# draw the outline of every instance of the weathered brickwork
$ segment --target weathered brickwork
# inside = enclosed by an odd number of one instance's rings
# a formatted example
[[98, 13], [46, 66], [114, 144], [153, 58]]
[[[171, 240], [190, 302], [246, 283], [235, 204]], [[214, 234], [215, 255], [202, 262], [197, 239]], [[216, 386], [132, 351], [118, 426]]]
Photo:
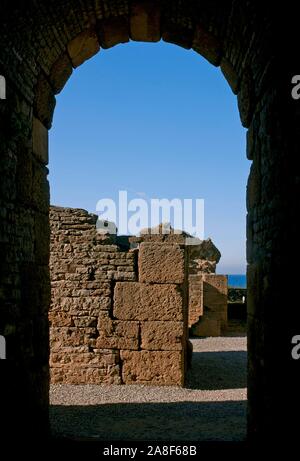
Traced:
[[171, 244], [155, 241], [140, 242], [139, 250], [121, 250], [116, 236], [97, 232], [96, 226], [97, 216], [89, 214], [85, 210], [55, 207], [50, 207], [51, 244], [50, 248], [51, 304], [49, 313], [50, 333], [50, 368], [51, 382], [75, 384], [124, 383], [134, 383], [169, 385], [184, 385], [187, 347], [187, 283], [186, 248], [178, 243]]
[[[256, 439], [268, 437], [271, 442], [286, 429], [292, 441], [298, 427], [292, 425], [288, 412], [299, 398], [297, 374], [299, 363], [290, 359], [290, 344], [292, 336], [299, 333], [300, 315], [294, 299], [294, 291], [285, 288], [298, 286], [298, 272], [289, 270], [292, 261], [300, 261], [299, 246], [293, 245], [293, 253], [287, 250], [299, 237], [299, 131], [300, 119], [299, 102], [291, 98], [291, 78], [300, 73], [297, 62], [298, 18], [290, 5], [280, 5], [279, 21], [276, 16], [277, 7], [249, 1], [201, 2], [187, 0], [145, 1], [116, 0], [112, 1], [74, 0], [32, 1], [20, 2], [2, 0], [0, 6], [0, 74], [6, 78], [6, 100], [0, 100], [0, 210], [0, 333], [6, 337], [9, 372], [5, 374], [6, 390], [2, 395], [10, 410], [3, 418], [16, 439], [26, 432], [31, 437], [46, 436], [48, 426], [49, 341], [48, 314], [50, 299], [49, 268], [49, 191], [47, 177], [47, 130], [51, 125], [56, 93], [61, 91], [73, 68], [92, 56], [99, 49], [104, 56], [104, 49], [129, 40], [157, 41], [161, 38], [202, 54], [213, 65], [219, 66], [237, 99], [242, 125], [247, 128], [247, 155], [252, 164], [247, 191], [248, 329], [248, 400], [249, 434]], [[288, 393], [281, 392], [288, 385]]]

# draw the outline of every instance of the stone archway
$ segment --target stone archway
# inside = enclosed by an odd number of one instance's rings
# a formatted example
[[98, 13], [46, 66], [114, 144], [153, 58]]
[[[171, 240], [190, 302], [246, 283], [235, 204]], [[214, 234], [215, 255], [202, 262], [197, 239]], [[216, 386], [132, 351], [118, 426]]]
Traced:
[[291, 337], [298, 332], [295, 328], [299, 315], [292, 304], [288, 314], [282, 314], [284, 304], [293, 301], [286, 287], [297, 283], [297, 275], [285, 272], [290, 260], [286, 245], [297, 236], [295, 197], [299, 191], [297, 149], [299, 143], [294, 126], [299, 117], [295, 103], [290, 96], [291, 66], [286, 53], [284, 62], [275, 38], [276, 21], [268, 12], [245, 1], [210, 2], [200, 3], [192, 1], [117, 0], [113, 2], [85, 0], [78, 2], [67, 0], [53, 2], [27, 2], [26, 6], [2, 1], [0, 72], [6, 79], [6, 100], [0, 104], [1, 173], [2, 177], [1, 198], [2, 239], [1, 248], [1, 314], [0, 331], [7, 340], [7, 362], [11, 372], [6, 374], [8, 389], [18, 390], [18, 399], [11, 398], [11, 404], [19, 416], [17, 432], [22, 433], [22, 416], [31, 411], [32, 423], [26, 426], [29, 434], [47, 434], [48, 415], [48, 326], [47, 313], [49, 302], [49, 223], [48, 219], [49, 191], [47, 179], [48, 135], [55, 103], [55, 94], [61, 91], [73, 69], [100, 50], [131, 40], [156, 42], [161, 39], [200, 53], [212, 64], [220, 67], [237, 98], [242, 125], [247, 127], [247, 156], [252, 162], [247, 193], [247, 233], [249, 333], [248, 337], [249, 355], [248, 377], [249, 389], [249, 435], [254, 439], [263, 437], [280, 427], [277, 413], [279, 402], [278, 391], [287, 378], [291, 384], [290, 395], [296, 395], [296, 387], [292, 381], [295, 365], [289, 358]]

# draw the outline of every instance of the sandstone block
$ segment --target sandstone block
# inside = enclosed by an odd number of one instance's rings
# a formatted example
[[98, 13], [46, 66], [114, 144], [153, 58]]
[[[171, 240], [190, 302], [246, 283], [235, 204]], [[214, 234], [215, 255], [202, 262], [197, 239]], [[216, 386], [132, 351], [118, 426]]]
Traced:
[[120, 355], [122, 363], [122, 379], [125, 384], [140, 384], [163, 385], [183, 385], [184, 378], [183, 373], [183, 354], [179, 351], [162, 351], [158, 352], [148, 351], [121, 351]]
[[50, 348], [54, 351], [58, 351], [61, 347], [68, 346], [80, 346], [93, 344], [93, 340], [96, 336], [97, 332], [96, 328], [88, 328], [66, 327], [52, 327], [50, 330]]
[[94, 385], [103, 384], [121, 384], [121, 379], [120, 374], [119, 365], [116, 366], [107, 370], [91, 367], [83, 367], [61, 368], [50, 368], [50, 382], [53, 384], [96, 384]]
[[54, 91], [56, 95], [58, 93], [62, 90], [73, 71], [71, 62], [69, 56], [65, 53], [52, 65], [49, 77], [50, 82]]
[[199, 317], [203, 315], [203, 280], [202, 276], [196, 275], [189, 275], [189, 327], [198, 322]]
[[61, 367], [67, 364], [78, 364], [99, 367], [102, 363], [102, 358], [100, 354], [96, 354], [88, 352], [75, 353], [71, 353], [67, 354], [60, 352], [53, 352], [50, 357], [50, 366], [57, 367]]
[[140, 246], [138, 262], [139, 266], [139, 279], [141, 282], [160, 283], [176, 283], [180, 284], [184, 282], [185, 278], [185, 257], [184, 250], [179, 245], [175, 244], [157, 243], [143, 242]]
[[200, 320], [197, 324], [192, 327], [192, 334], [196, 336], [216, 337], [221, 335], [221, 324], [220, 320], [207, 318], [208, 317], [204, 317], [200, 319]]
[[121, 384], [120, 368], [119, 363], [119, 351], [109, 350], [104, 349], [100, 351], [88, 352], [80, 351], [72, 352], [72, 350], [68, 353], [64, 350], [51, 353], [50, 362], [50, 373], [51, 383], [78, 384], [99, 384], [103, 383], [110, 384]]
[[204, 285], [203, 290], [206, 291], [211, 291], [213, 288], [221, 294], [225, 295], [227, 298], [228, 290], [228, 283], [227, 276], [223, 275], [209, 274], [204, 274], [203, 277]]
[[80, 65], [85, 61], [95, 55], [100, 49], [100, 47], [97, 36], [95, 32], [91, 30], [85, 30], [72, 40], [68, 45], [68, 50], [74, 69]]
[[137, 350], [139, 346], [139, 323], [134, 321], [125, 321], [111, 320], [110, 318], [101, 316], [98, 322], [99, 337], [97, 339], [96, 344], [96, 348], [116, 349], [120, 349]]
[[154, 42], [159, 41], [161, 37], [160, 26], [161, 13], [159, 4], [153, 5], [153, 3], [149, 1], [145, 1], [141, 2], [133, 1], [131, 4], [130, 27], [131, 36], [132, 40], [139, 41], [150, 42]]
[[167, 42], [175, 44], [187, 49], [191, 48], [193, 41], [193, 29], [187, 27], [176, 25], [170, 21], [166, 22], [164, 21], [162, 24], [162, 39]]
[[198, 25], [196, 27], [193, 43], [193, 46], [192, 46], [195, 51], [199, 53], [211, 63], [216, 66], [220, 65], [221, 55], [221, 46], [218, 39]]
[[136, 282], [117, 282], [115, 287], [114, 296], [114, 317], [120, 320], [141, 320], [139, 321], [154, 320], [183, 321], [183, 298], [181, 289], [177, 285], [171, 284], [154, 285]]
[[129, 41], [129, 26], [127, 18], [123, 17], [111, 17], [101, 21], [99, 33], [100, 41], [102, 48], [106, 49], [114, 46], [120, 43], [125, 43]]
[[228, 83], [231, 88], [232, 92], [237, 95], [239, 88], [239, 78], [235, 70], [232, 65], [227, 59], [223, 58], [221, 61], [221, 70]]
[[72, 318], [68, 313], [57, 311], [50, 311], [48, 315], [49, 321], [49, 326], [52, 327], [72, 327], [74, 326], [74, 322]]
[[40, 121], [40, 120], [33, 116], [32, 142], [33, 144], [32, 146], [33, 152], [36, 156], [43, 164], [48, 165], [48, 130]]
[[183, 347], [184, 335], [183, 322], [154, 321], [147, 322], [141, 322], [141, 348], [147, 350], [154, 350], [159, 351], [163, 350], [170, 351], [180, 351]]
[[73, 320], [75, 327], [96, 327], [97, 323], [97, 319], [96, 317], [88, 316], [80, 316], [78, 317], [73, 317]]
[[36, 94], [34, 104], [34, 113], [39, 120], [44, 124], [46, 128], [50, 129], [52, 124], [53, 113], [56, 103], [56, 102], [53, 90], [46, 78], [41, 74], [39, 77], [36, 87]]
[[241, 121], [243, 126], [248, 128], [251, 122], [253, 114], [255, 93], [253, 80], [252, 73], [249, 68], [243, 72], [243, 76], [241, 81], [240, 90], [238, 94], [238, 105], [240, 116]]

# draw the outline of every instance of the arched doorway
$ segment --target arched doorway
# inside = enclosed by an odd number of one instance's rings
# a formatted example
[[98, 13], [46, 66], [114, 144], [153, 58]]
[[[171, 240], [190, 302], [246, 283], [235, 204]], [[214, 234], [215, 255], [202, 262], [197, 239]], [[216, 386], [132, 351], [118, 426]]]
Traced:
[[[157, 41], [161, 39], [198, 51], [213, 64], [220, 66], [238, 100], [242, 124], [248, 128], [247, 156], [253, 161], [248, 184], [247, 202], [249, 317], [249, 435], [263, 437], [277, 427], [278, 388], [288, 379], [291, 397], [296, 395], [293, 377], [295, 362], [290, 359], [290, 343], [299, 319], [295, 308], [290, 309], [288, 315], [282, 316], [282, 305], [293, 305], [291, 294], [286, 295], [286, 286], [296, 286], [297, 276], [286, 272], [289, 262], [287, 247], [289, 242], [297, 237], [295, 197], [298, 193], [297, 169], [298, 165], [296, 152], [299, 143], [294, 128], [299, 116], [295, 103], [290, 96], [290, 85], [293, 69], [286, 52], [283, 67], [280, 47], [274, 47], [276, 22], [268, 13], [245, 2], [228, 2], [223, 5], [198, 5], [188, 2], [164, 2], [160, 5], [151, 1], [103, 3], [93, 2], [54, 2], [50, 4], [33, 2], [25, 6], [4, 3], [1, 36], [2, 43], [0, 72], [6, 79], [6, 101], [1, 106], [1, 136], [3, 152], [3, 212], [4, 234], [2, 247], [3, 309], [1, 328], [7, 343], [7, 358], [12, 368], [8, 380], [9, 384], [22, 383], [18, 401], [21, 409], [29, 405], [35, 423], [28, 430], [47, 430], [48, 387], [48, 339], [47, 308], [49, 303], [48, 244], [49, 240], [48, 211], [49, 202], [46, 165], [48, 160], [47, 138], [55, 102], [55, 93], [61, 90], [72, 69], [99, 50], [130, 40]], [[286, 222], [293, 223], [287, 230]]]
[[[118, 197], [120, 189], [125, 189], [128, 203], [133, 196], [150, 209], [150, 197], [176, 197], [178, 201], [201, 195], [205, 200], [205, 238], [211, 237], [221, 250], [224, 275], [231, 271], [236, 259], [245, 265], [245, 189], [250, 162], [240, 153], [245, 152], [245, 131], [240, 125], [238, 109], [230, 88], [219, 69], [212, 66], [198, 54], [162, 41], [158, 44], [133, 42], [103, 51], [77, 69], [58, 98], [50, 136], [49, 174], [51, 203], [60, 207], [84, 208], [95, 214], [98, 198], [113, 197], [119, 213], [128, 207]], [[190, 390], [173, 389], [172, 396], [176, 401], [168, 407], [174, 415], [168, 423], [159, 416], [159, 410], [169, 420], [164, 402], [168, 400], [168, 390], [150, 390], [154, 384], [174, 384], [178, 372], [176, 358], [181, 346], [180, 332], [181, 326], [171, 308], [168, 317], [152, 296], [152, 310], [148, 312], [147, 301], [143, 300], [143, 312], [138, 311], [133, 315], [122, 313], [121, 305], [127, 310], [126, 293], [130, 286], [146, 288], [139, 279], [138, 242], [136, 238], [136, 275], [125, 265], [115, 270], [113, 253], [109, 254], [108, 239], [102, 252], [101, 246], [91, 245], [92, 217], [79, 210], [64, 208], [51, 208], [50, 217], [51, 238], [50, 267], [52, 298], [50, 309], [50, 420], [56, 434], [72, 433], [82, 438], [82, 429], [74, 424], [85, 419], [84, 395], [93, 395], [93, 418], [86, 418], [96, 426], [107, 406], [106, 418], [115, 407], [118, 394], [122, 395], [120, 406], [128, 415], [128, 424], [118, 423], [109, 430], [112, 437], [126, 439], [133, 411], [136, 428], [131, 437], [155, 437], [155, 427], [159, 437], [183, 437], [183, 432], [192, 440], [202, 437], [245, 438], [246, 360], [245, 339], [219, 338], [212, 349], [209, 343], [202, 349], [200, 336], [221, 335], [221, 320], [225, 325], [226, 303], [221, 292], [217, 300], [214, 288], [206, 294], [204, 323], [201, 331], [195, 332], [191, 379], [188, 383], [185, 370], [185, 385]], [[203, 428], [211, 407], [218, 414], [212, 432]], [[124, 384], [135, 383], [135, 401], [129, 386], [122, 390], [113, 385], [118, 382]], [[104, 437], [109, 424], [103, 420], [99, 437]], [[132, 309], [136, 309], [134, 289], [129, 295]], [[101, 304], [95, 296], [93, 289], [102, 294]], [[203, 300], [196, 289], [196, 306]], [[124, 226], [117, 217], [116, 226], [121, 230]], [[193, 274], [197, 273], [197, 261], [193, 261]], [[143, 228], [156, 225], [152, 222], [141, 224]], [[146, 405], [143, 401], [145, 392], [150, 394]], [[225, 424], [221, 417], [222, 408], [226, 413]], [[75, 403], [74, 394], [83, 396]], [[107, 396], [104, 403], [101, 399], [102, 391]], [[193, 253], [194, 259], [200, 256], [196, 249]], [[240, 423], [234, 424], [236, 413]], [[238, 351], [231, 351], [235, 342]], [[183, 418], [190, 411], [193, 417]], [[105, 387], [111, 382], [109, 394]], [[107, 363], [111, 371], [105, 373]], [[87, 425], [83, 432], [88, 437]]]

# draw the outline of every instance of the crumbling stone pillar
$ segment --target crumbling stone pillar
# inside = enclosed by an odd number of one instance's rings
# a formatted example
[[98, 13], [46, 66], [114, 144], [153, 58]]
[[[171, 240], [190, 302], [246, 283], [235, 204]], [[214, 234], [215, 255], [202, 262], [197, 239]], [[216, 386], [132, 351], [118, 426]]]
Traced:
[[192, 334], [198, 336], [219, 336], [225, 332], [227, 327], [227, 277], [223, 275], [209, 274], [204, 274], [198, 276], [202, 284], [203, 314], [199, 319], [192, 327]]
[[215, 275], [216, 266], [221, 257], [221, 253], [209, 238], [193, 245], [188, 245], [189, 275], [188, 279], [189, 287], [189, 326], [193, 335], [198, 336], [219, 336], [226, 330], [227, 324], [227, 277], [222, 275]]
[[129, 384], [136, 382], [148, 384], [184, 385], [186, 361], [187, 325], [187, 314], [185, 249], [176, 244], [169, 244], [157, 242], [142, 242], [139, 248], [139, 283], [118, 282], [116, 286], [114, 308], [114, 316], [119, 319], [140, 321], [140, 342], [136, 351], [121, 350], [122, 370], [122, 379], [124, 383]]

